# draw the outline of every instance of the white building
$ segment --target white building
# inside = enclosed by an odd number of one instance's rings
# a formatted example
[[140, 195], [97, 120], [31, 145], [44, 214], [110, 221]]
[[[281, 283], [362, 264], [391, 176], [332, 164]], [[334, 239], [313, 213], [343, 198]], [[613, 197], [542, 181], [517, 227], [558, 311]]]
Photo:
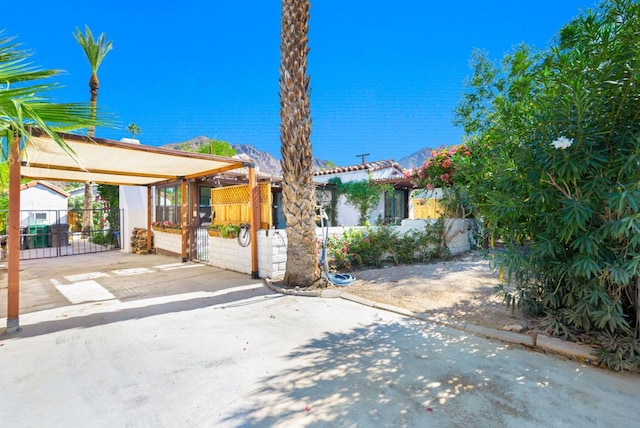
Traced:
[[52, 225], [58, 223], [67, 223], [67, 214], [69, 193], [46, 181], [36, 180], [21, 185], [20, 199], [21, 221], [21, 227], [38, 224]]
[[[361, 181], [365, 180], [380, 183], [391, 183], [403, 181], [404, 171], [401, 166], [392, 160], [378, 161], [314, 172], [314, 183], [327, 183], [334, 178], [339, 178], [342, 183]], [[371, 225], [376, 224], [380, 218], [385, 224], [400, 224], [401, 220], [408, 217], [407, 209], [408, 193], [404, 188], [396, 189], [392, 192], [385, 192], [378, 205], [371, 213], [368, 220]], [[341, 194], [337, 207], [337, 225], [342, 226], [353, 226], [358, 225], [359, 213], [357, 208], [347, 203], [346, 197]]]

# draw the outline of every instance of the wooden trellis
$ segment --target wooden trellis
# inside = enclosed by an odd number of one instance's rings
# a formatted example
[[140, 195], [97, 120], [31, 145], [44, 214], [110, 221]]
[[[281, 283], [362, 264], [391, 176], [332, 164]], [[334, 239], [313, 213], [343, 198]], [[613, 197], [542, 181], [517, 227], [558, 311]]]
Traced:
[[[250, 192], [249, 185], [236, 185], [211, 189], [212, 224], [233, 224], [248, 223], [250, 220]], [[258, 183], [260, 194], [260, 214], [261, 228], [268, 228], [273, 224], [272, 219], [272, 196], [270, 183], [266, 182]]]

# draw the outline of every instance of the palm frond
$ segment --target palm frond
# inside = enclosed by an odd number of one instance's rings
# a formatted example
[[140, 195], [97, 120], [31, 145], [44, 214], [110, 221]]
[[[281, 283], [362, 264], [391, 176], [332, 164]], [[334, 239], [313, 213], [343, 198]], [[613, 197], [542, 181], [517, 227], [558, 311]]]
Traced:
[[98, 126], [111, 126], [113, 117], [105, 112], [98, 110], [90, 103], [57, 103], [51, 102], [43, 95], [51, 90], [59, 87], [57, 83], [44, 81], [36, 84], [24, 84], [27, 82], [43, 80], [59, 73], [55, 70], [40, 69], [27, 61], [30, 55], [27, 51], [21, 50], [18, 44], [13, 42], [13, 38], [0, 38], [0, 134], [9, 139], [11, 135], [28, 136], [30, 127], [37, 127], [59, 144], [63, 149], [73, 156], [73, 151], [57, 133]]
[[73, 34], [77, 42], [81, 45], [90, 64], [93, 73], [96, 73], [106, 55], [112, 48], [112, 42], [106, 40], [106, 36], [103, 32], [96, 41], [88, 26], [85, 24], [85, 35], [78, 27]]

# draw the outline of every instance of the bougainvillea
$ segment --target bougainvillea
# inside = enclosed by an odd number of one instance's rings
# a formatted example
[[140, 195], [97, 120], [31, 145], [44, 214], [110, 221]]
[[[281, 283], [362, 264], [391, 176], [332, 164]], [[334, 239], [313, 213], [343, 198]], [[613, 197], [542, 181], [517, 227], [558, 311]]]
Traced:
[[429, 190], [440, 187], [451, 187], [454, 183], [457, 167], [464, 157], [471, 157], [471, 150], [465, 145], [458, 145], [460, 146], [444, 147], [431, 151], [431, 158], [427, 159], [421, 166], [407, 172], [406, 177], [411, 178], [414, 185], [419, 188], [425, 188]]

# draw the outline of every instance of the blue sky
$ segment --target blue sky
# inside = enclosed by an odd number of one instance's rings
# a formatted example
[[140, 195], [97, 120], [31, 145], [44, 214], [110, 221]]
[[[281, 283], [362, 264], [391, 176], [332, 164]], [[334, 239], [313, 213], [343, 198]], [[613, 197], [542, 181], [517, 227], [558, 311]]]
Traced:
[[[118, 129], [98, 128], [95, 136], [119, 140], [127, 135], [124, 128], [133, 121], [142, 129], [141, 143], [155, 146], [183, 141], [202, 135], [236, 144], [250, 144], [280, 158], [278, 80], [280, 29], [280, 2], [275, 0], [158, 2], [111, 0], [107, 2], [75, 1], [58, 2], [35, 0], [17, 16], [3, 21], [4, 36], [17, 36], [17, 41], [34, 54], [32, 61], [39, 66], [66, 70], [57, 80], [65, 87], [51, 94], [59, 102], [88, 101], [90, 68], [83, 52], [71, 33], [87, 24], [96, 36], [104, 32], [114, 45], [99, 70], [100, 86], [98, 105], [118, 116]], [[460, 144], [463, 131], [452, 124], [453, 110], [462, 96], [464, 79], [470, 75], [468, 63], [473, 48], [482, 48], [496, 61], [523, 41], [539, 49], [546, 48], [562, 25], [583, 11], [598, 4], [592, 0], [453, 1], [399, 0], [394, 2], [371, 0], [319, 0], [311, 2], [309, 72], [311, 80], [312, 141], [314, 156], [343, 166], [359, 163], [358, 153], [370, 153], [366, 160], [399, 159], [424, 147]]]

